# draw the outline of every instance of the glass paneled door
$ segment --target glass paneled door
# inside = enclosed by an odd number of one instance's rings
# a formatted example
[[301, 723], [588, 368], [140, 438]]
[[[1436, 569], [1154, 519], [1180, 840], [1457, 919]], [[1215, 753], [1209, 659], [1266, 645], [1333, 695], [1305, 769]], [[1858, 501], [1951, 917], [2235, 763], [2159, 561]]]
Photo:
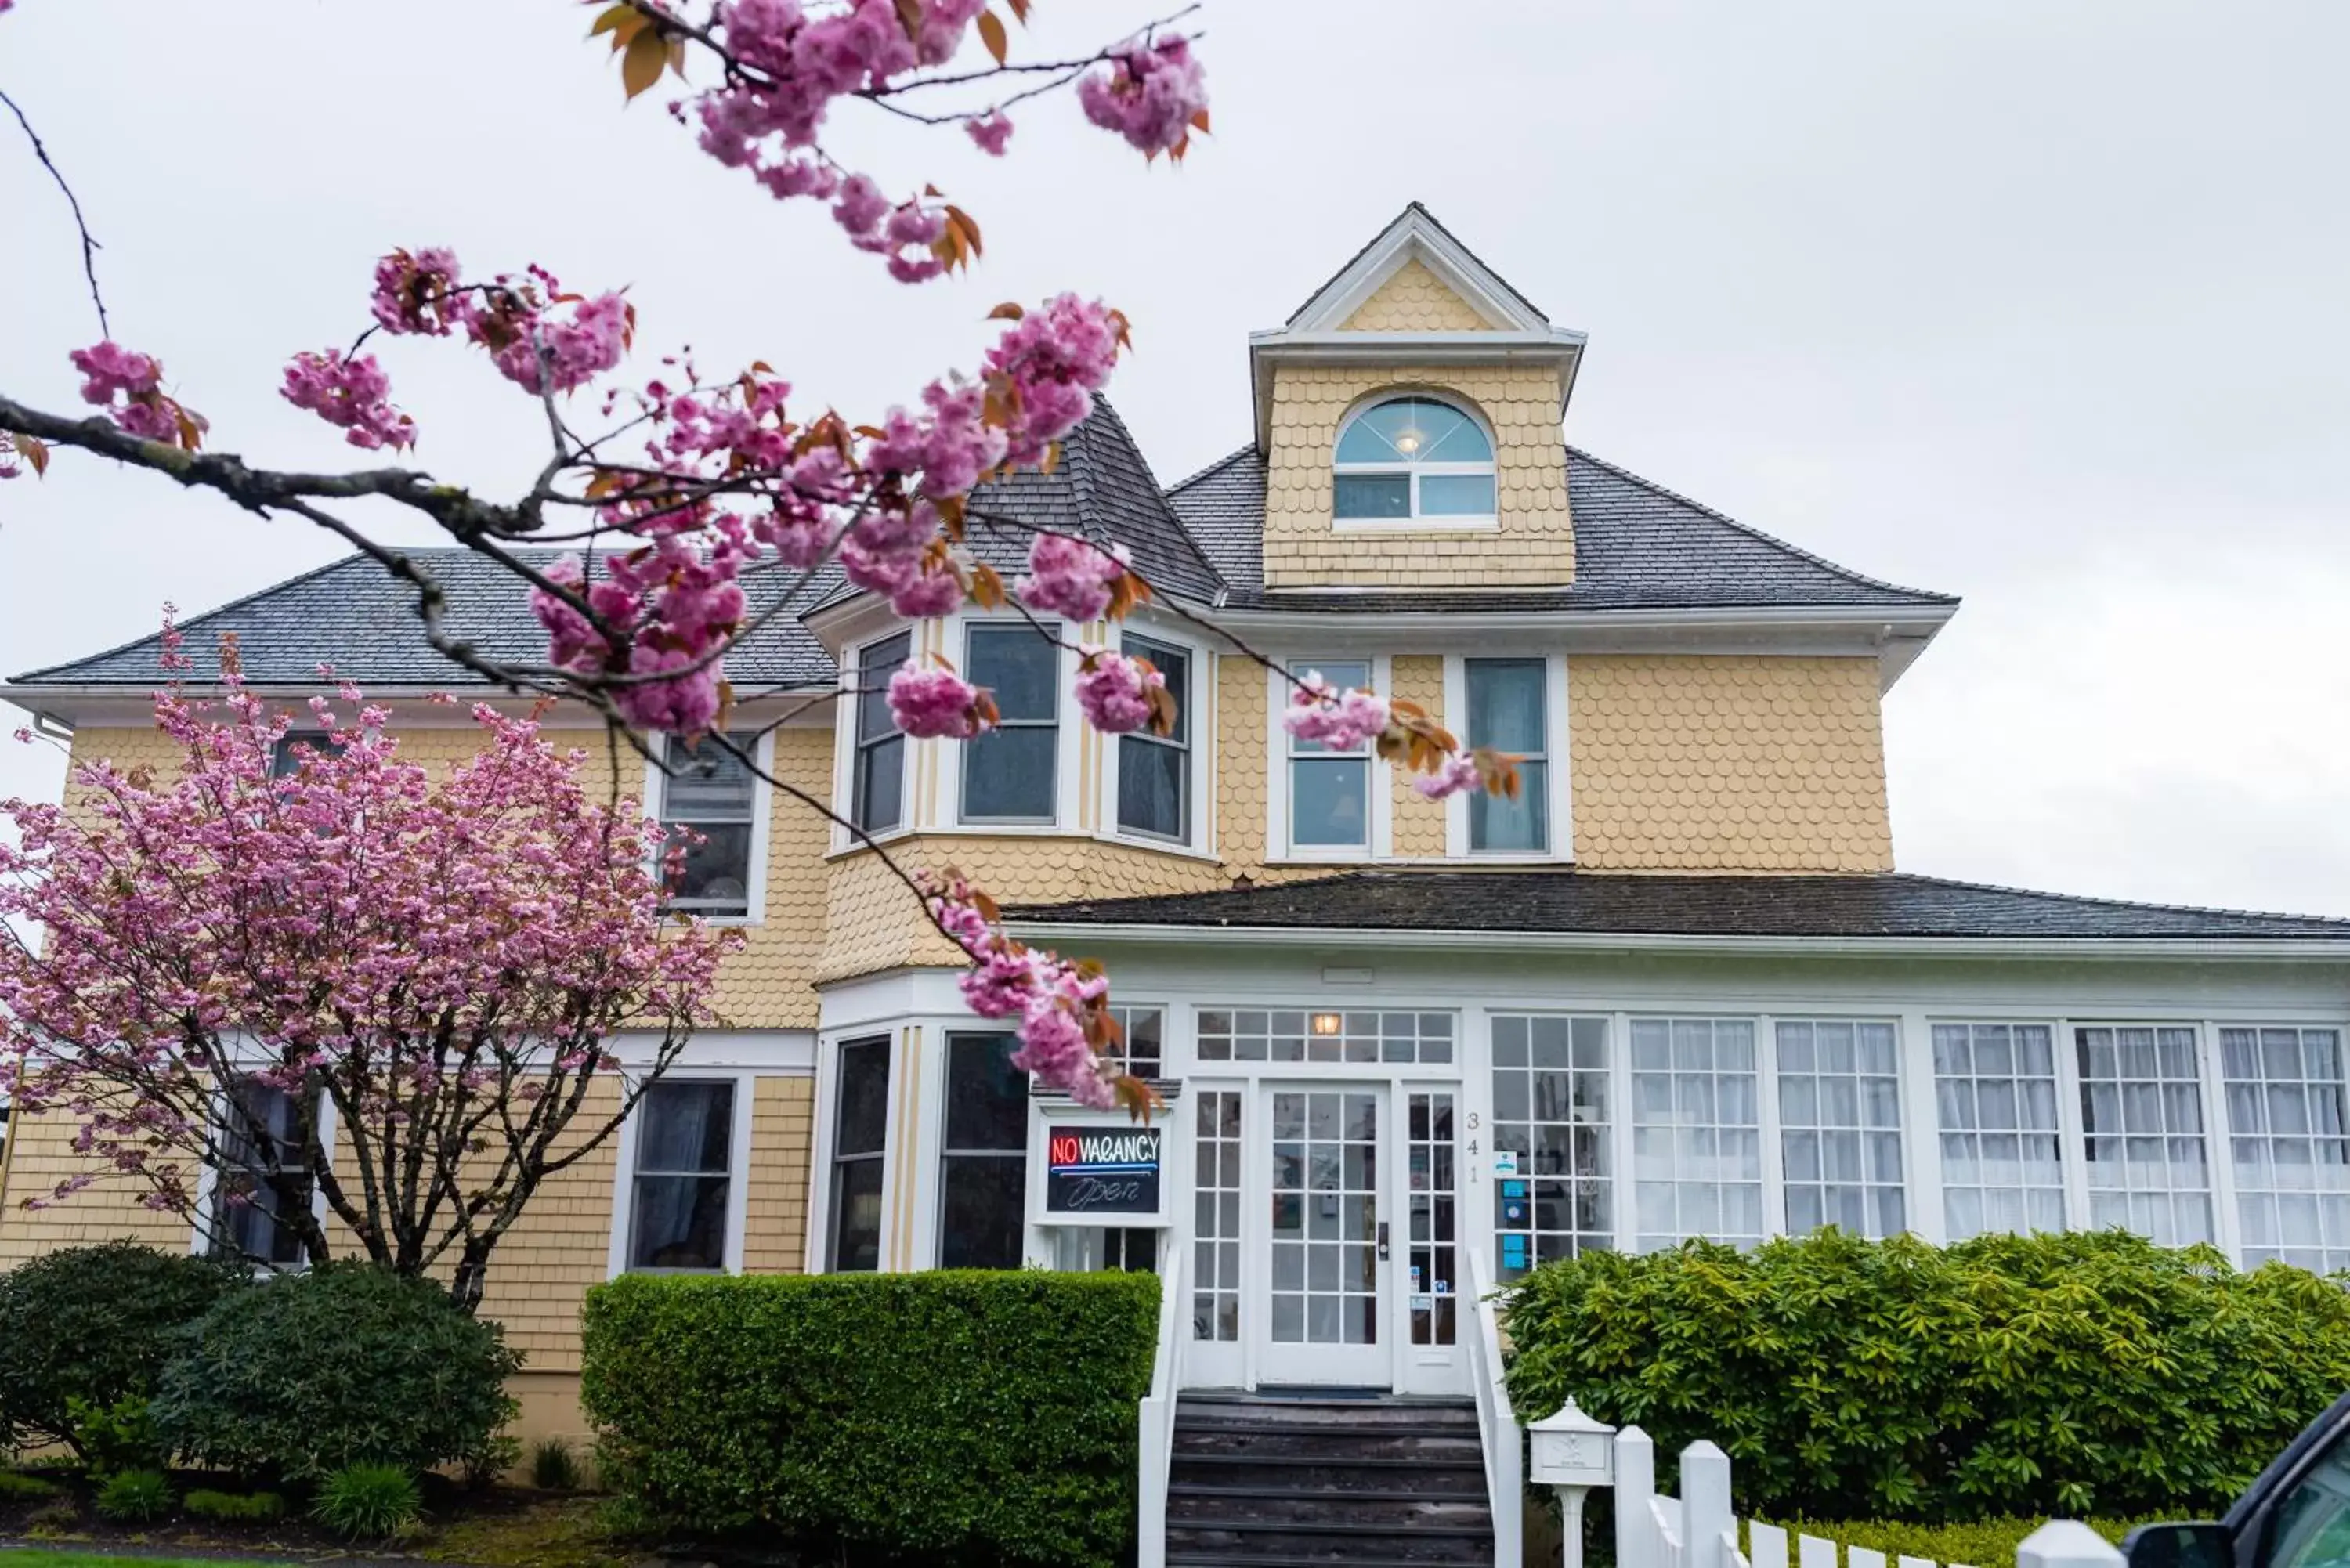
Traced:
[[1381, 1197], [1395, 1141], [1386, 1084], [1336, 1082], [1326, 1085], [1265, 1085], [1260, 1090], [1269, 1140], [1270, 1261], [1259, 1383], [1390, 1386], [1394, 1376], [1392, 1279], [1390, 1219]]

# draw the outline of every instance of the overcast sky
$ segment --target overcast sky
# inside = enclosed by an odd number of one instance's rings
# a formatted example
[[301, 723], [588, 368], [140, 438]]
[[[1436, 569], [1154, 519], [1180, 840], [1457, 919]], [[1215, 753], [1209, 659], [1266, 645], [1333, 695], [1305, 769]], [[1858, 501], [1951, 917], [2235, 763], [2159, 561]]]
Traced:
[[[1886, 705], [1897, 852], [1903, 869], [2066, 891], [2350, 915], [2350, 691], [2340, 631], [2350, 588], [2350, 5], [2310, 4], [1592, 5], [1214, 0], [1203, 9], [1216, 133], [1180, 171], [1145, 167], [1061, 99], [1025, 109], [1008, 161], [992, 165], [960, 138], [845, 117], [835, 149], [899, 188], [933, 180], [982, 219], [988, 255], [970, 278], [907, 290], [841, 244], [817, 208], [775, 202], [700, 155], [650, 98], [623, 111], [615, 78], [568, 0], [24, 0], [0, 22], [0, 74], [76, 182], [96, 233], [117, 337], [158, 355], [223, 448], [276, 463], [342, 464], [353, 454], [274, 393], [290, 351], [347, 341], [361, 324], [370, 258], [397, 244], [452, 244], [477, 274], [539, 260], [578, 286], [632, 286], [643, 350], [690, 342], [709, 366], [766, 358], [815, 400], [866, 417], [980, 351], [989, 305], [1073, 287], [1125, 307], [1139, 346], [1111, 390], [1163, 480], [1179, 478], [1248, 439], [1245, 333], [1273, 325], [1414, 197], [1590, 349], [1566, 422], [1570, 441], [1845, 565], [1968, 602]], [[321, 535], [68, 457], [46, 481], [0, 487], [0, 672], [72, 658], [151, 630], [163, 599], [199, 610], [342, 553]], [[56, 409], [74, 403], [67, 352], [97, 336], [65, 210], [10, 127], [0, 138], [0, 388]], [[383, 355], [435, 473], [511, 493], [538, 462], [532, 408], [469, 352], [400, 342]], [[1098, 0], [1042, 0], [1024, 49], [1098, 43], [1150, 13]], [[0, 794], [55, 794], [57, 763], [0, 741]]]

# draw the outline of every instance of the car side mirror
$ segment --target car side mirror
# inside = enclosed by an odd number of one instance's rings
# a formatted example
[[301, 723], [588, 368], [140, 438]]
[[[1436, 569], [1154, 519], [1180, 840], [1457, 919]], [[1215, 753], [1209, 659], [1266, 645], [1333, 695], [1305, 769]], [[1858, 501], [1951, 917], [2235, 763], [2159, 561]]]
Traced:
[[2124, 1540], [2120, 1549], [2127, 1568], [2230, 1568], [2234, 1552], [2234, 1534], [2223, 1524], [2207, 1521], [2154, 1523], [2135, 1528]]

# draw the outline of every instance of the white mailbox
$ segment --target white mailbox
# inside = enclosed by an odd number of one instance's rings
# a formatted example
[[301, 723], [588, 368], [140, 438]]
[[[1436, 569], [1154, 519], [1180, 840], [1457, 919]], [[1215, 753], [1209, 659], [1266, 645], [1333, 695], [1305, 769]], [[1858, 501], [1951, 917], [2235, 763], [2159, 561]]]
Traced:
[[1613, 1484], [1613, 1427], [1585, 1415], [1570, 1397], [1556, 1413], [1529, 1424], [1531, 1438], [1531, 1480], [1536, 1484], [1588, 1489]]
[[1529, 1424], [1532, 1484], [1554, 1486], [1560, 1496], [1564, 1531], [1563, 1557], [1565, 1568], [1581, 1568], [1583, 1561], [1583, 1504], [1589, 1489], [1613, 1485], [1615, 1428], [1585, 1415], [1570, 1397], [1556, 1413]]

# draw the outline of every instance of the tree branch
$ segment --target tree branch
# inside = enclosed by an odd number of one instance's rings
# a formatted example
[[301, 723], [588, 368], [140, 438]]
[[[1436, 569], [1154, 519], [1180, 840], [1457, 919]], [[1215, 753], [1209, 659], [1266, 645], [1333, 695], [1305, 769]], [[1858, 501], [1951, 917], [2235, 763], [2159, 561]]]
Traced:
[[29, 140], [36, 158], [51, 177], [69, 204], [80, 241], [84, 271], [91, 301], [99, 317], [102, 338], [111, 339], [110, 326], [95, 270], [96, 254], [101, 247], [89, 230], [75, 191], [57, 167], [22, 108], [4, 90], [0, 90], [0, 103], [9, 109]]

